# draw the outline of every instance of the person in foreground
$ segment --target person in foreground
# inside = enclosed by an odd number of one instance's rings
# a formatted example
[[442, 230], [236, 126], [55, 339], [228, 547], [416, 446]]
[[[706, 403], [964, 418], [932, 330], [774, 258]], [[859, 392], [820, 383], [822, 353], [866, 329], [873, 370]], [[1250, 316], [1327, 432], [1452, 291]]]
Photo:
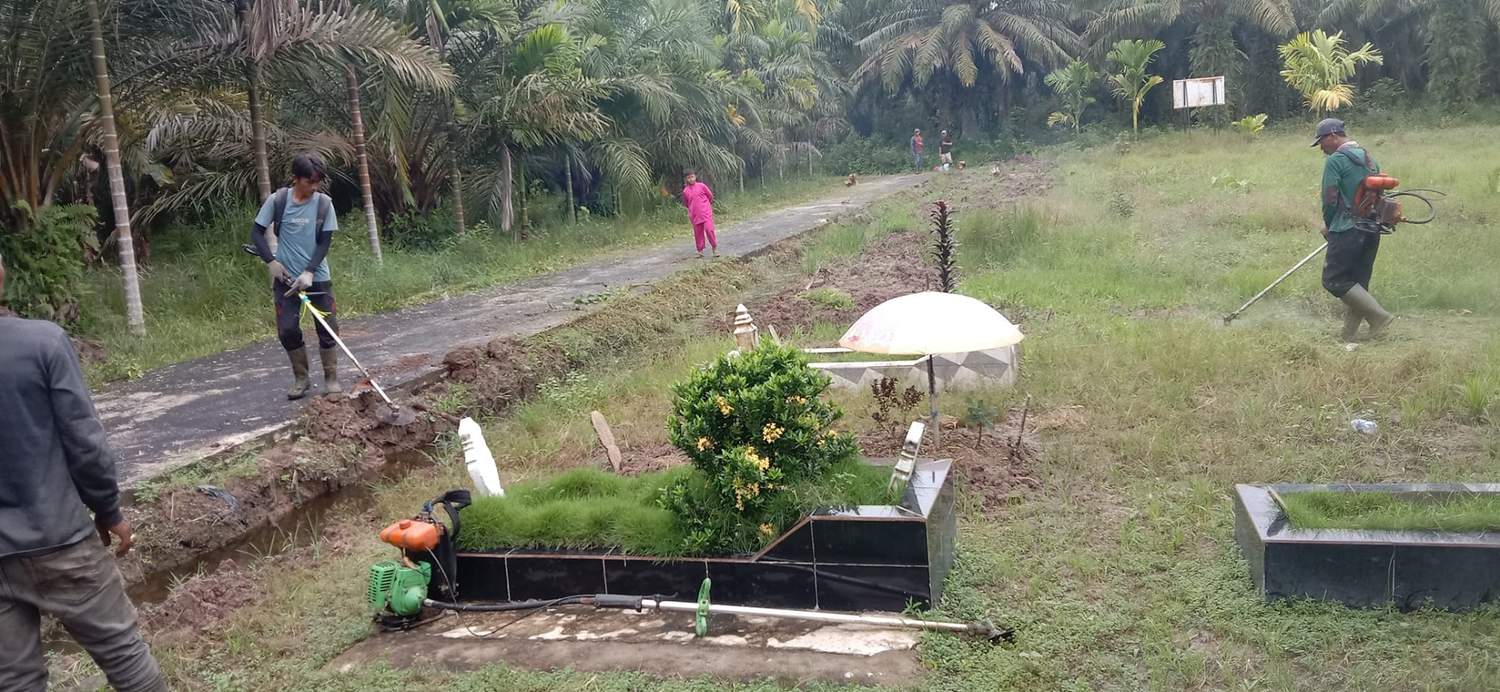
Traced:
[[1366, 177], [1380, 172], [1380, 167], [1367, 150], [1348, 137], [1342, 121], [1330, 118], [1319, 122], [1313, 146], [1320, 147], [1326, 157], [1321, 186], [1321, 196], [1324, 225], [1322, 232], [1328, 243], [1322, 282], [1325, 289], [1345, 304], [1346, 312], [1341, 337], [1346, 343], [1355, 341], [1362, 322], [1369, 322], [1369, 338], [1379, 337], [1394, 319], [1368, 291], [1380, 242], [1380, 234], [1359, 229], [1354, 207], [1356, 194]]
[[[50, 614], [93, 657], [112, 687], [123, 692], [167, 690], [164, 678], [137, 627], [137, 612], [127, 596], [121, 574], [105, 548], [114, 543], [116, 556], [124, 556], [133, 545], [132, 529], [121, 512], [115, 457], [107, 445], [70, 339], [61, 327], [46, 321], [19, 319], [0, 311], [0, 482], [0, 691], [39, 691], [47, 688], [48, 670], [41, 643], [41, 613]], [[4, 293], [5, 267], [0, 257], [0, 299]]]
[[710, 188], [698, 180], [695, 172], [690, 170], [685, 173], [685, 184], [682, 194], [683, 202], [688, 211], [694, 234], [695, 245], [698, 257], [702, 258], [706, 246], [711, 246], [713, 256], [718, 257], [717, 243], [712, 204], [714, 197]]
[[[309, 363], [300, 322], [302, 307], [298, 293], [306, 292], [313, 307], [324, 313], [330, 328], [338, 329], [331, 276], [326, 258], [338, 225], [330, 196], [317, 191], [325, 176], [324, 162], [317, 155], [301, 154], [292, 161], [292, 186], [278, 190], [264, 201], [255, 220], [251, 241], [270, 272], [278, 337], [290, 360], [295, 380], [286, 394], [289, 399], [302, 399], [310, 387], [308, 376]], [[337, 374], [338, 347], [332, 336], [321, 323], [316, 326], [324, 378], [324, 394], [335, 397], [342, 393]], [[276, 250], [272, 253], [265, 231], [273, 226], [278, 242]]]

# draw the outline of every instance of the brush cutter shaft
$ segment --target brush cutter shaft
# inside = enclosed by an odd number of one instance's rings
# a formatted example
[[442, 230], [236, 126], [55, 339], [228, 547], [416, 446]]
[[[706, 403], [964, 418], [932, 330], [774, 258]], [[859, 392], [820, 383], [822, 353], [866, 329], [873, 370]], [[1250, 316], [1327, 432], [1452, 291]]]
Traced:
[[1225, 318], [1225, 324], [1232, 322], [1237, 317], [1300, 269], [1326, 250], [1329, 244], [1326, 242], [1308, 255], [1238, 309]]
[[[981, 623], [965, 623], [923, 620], [903, 617], [849, 614], [814, 611], [711, 604], [709, 610], [711, 614], [744, 615], [829, 623], [878, 625], [904, 628], [988, 634], [988, 628]], [[641, 608], [678, 612], [696, 613], [700, 606], [696, 602], [659, 601], [647, 598], [640, 601]]]
[[[314, 318], [334, 340], [354, 365], [369, 381], [379, 395], [386, 403], [394, 408], [395, 405], [368, 371], [364, 368], [338, 335], [317, 311], [313, 309], [308, 309]], [[308, 297], [304, 293], [300, 297], [303, 303], [311, 307]]]

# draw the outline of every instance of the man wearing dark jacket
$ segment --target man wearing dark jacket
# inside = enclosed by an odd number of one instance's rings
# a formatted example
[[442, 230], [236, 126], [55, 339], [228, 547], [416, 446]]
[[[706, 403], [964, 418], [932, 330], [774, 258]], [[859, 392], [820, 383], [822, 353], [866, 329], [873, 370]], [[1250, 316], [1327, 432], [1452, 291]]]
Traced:
[[[53, 616], [101, 667], [111, 686], [120, 691], [166, 690], [165, 681], [137, 628], [137, 613], [126, 594], [122, 577], [105, 547], [117, 540], [116, 556], [124, 556], [133, 543], [132, 529], [121, 513], [114, 453], [108, 448], [71, 342], [63, 330], [50, 322], [18, 319], [0, 311], [0, 690], [45, 691], [48, 672], [40, 638], [40, 614]], [[3, 298], [5, 271], [0, 257], [0, 294]]]

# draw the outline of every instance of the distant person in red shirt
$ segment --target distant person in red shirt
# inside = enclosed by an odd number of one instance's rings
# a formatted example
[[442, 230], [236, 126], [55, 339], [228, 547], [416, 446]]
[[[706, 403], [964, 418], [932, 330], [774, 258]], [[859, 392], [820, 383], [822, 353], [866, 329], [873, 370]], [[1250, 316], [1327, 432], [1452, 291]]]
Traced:
[[693, 230], [698, 257], [702, 259], [706, 244], [711, 247], [713, 256], [718, 257], [717, 244], [712, 205], [714, 197], [712, 191], [706, 184], [699, 182], [694, 171], [687, 171], [685, 175], [685, 185], [682, 195], [684, 204], [688, 211]]

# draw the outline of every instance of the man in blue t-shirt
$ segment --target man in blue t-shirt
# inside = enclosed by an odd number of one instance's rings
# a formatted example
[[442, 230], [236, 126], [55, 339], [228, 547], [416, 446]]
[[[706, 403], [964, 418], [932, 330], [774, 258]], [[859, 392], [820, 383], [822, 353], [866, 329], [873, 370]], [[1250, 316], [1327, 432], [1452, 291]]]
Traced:
[[[275, 303], [278, 338], [288, 354], [295, 379], [287, 394], [289, 399], [301, 399], [310, 387], [308, 376], [309, 363], [300, 322], [301, 308], [299, 293], [306, 292], [313, 306], [325, 314], [330, 328], [338, 330], [330, 273], [326, 259], [337, 223], [330, 196], [317, 191], [325, 176], [325, 167], [321, 158], [313, 154], [301, 154], [294, 159], [292, 165], [293, 181], [290, 187], [281, 189], [264, 201], [255, 220], [252, 241], [260, 257], [266, 262], [272, 278], [271, 287]], [[317, 328], [326, 395], [336, 395], [342, 392], [337, 377], [337, 343], [319, 323]], [[265, 234], [266, 228], [273, 228], [279, 243], [273, 256]]]

